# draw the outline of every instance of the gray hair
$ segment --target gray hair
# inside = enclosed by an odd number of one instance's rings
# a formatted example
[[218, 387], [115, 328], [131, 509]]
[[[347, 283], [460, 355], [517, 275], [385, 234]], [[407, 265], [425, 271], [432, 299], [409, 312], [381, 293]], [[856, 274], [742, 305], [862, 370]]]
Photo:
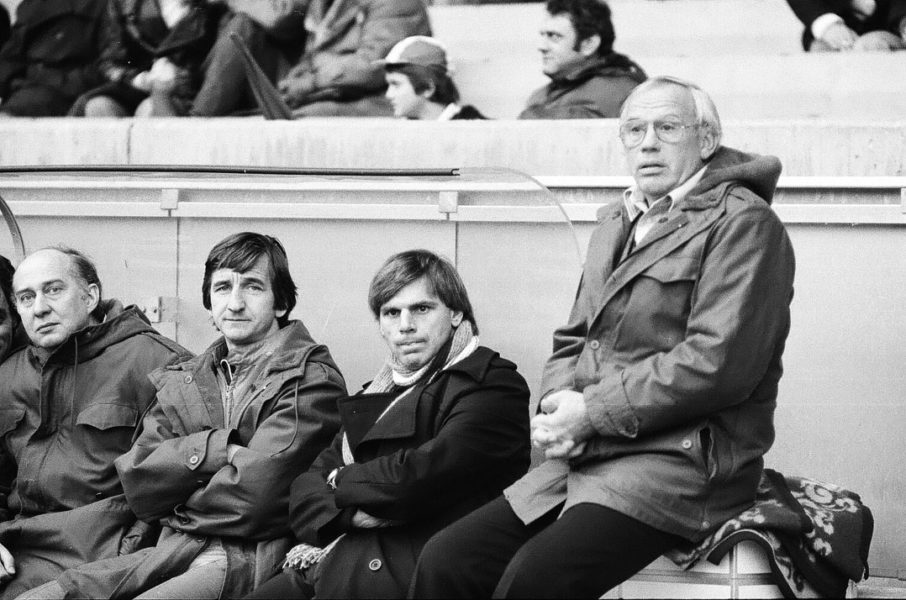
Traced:
[[688, 91], [692, 98], [696, 125], [701, 129], [708, 129], [715, 136], [716, 142], [715, 148], [721, 144], [722, 130], [720, 119], [715, 104], [708, 94], [696, 84], [680, 78], [669, 76], [658, 76], [649, 79], [638, 85], [630, 94], [623, 103], [620, 114], [621, 121], [632, 100], [638, 95], [654, 88], [670, 85], [678, 86]]

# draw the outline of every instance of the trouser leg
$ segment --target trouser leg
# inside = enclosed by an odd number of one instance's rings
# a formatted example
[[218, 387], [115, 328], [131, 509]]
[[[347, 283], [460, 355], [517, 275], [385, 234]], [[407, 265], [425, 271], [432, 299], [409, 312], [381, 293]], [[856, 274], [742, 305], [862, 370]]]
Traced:
[[222, 26], [215, 43], [208, 55], [203, 66], [204, 78], [202, 85], [193, 102], [189, 115], [196, 116], [220, 116], [254, 107], [254, 98], [247, 80], [244, 64], [238, 48], [230, 37], [231, 33], [235, 33], [243, 40], [266, 75], [273, 81], [276, 77], [281, 52], [269, 38], [261, 26], [242, 13], [236, 13]]
[[434, 535], [424, 548], [419, 558], [409, 593], [411, 598], [488, 598], [514, 553], [528, 540], [546, 525], [556, 519], [559, 507], [527, 527], [515, 514], [503, 496], [478, 509]]
[[594, 504], [580, 504], [568, 509], [555, 521], [522, 546], [509, 563], [494, 593], [496, 598], [597, 598], [643, 568], [653, 560], [682, 541], [680, 537], [658, 530], [614, 510]]
[[309, 583], [305, 581], [303, 575], [295, 569], [289, 568], [263, 583], [246, 596], [243, 600], [271, 600], [275, 599], [300, 600], [314, 597], [314, 589]]

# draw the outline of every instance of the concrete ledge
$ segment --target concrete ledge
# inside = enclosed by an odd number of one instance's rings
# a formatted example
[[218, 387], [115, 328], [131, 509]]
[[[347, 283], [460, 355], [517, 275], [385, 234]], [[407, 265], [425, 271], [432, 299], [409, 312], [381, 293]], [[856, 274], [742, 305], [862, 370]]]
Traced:
[[[614, 120], [458, 122], [400, 122], [389, 119], [314, 119], [288, 122], [237, 118], [233, 119], [84, 120], [77, 119], [0, 120], [0, 165], [107, 164], [161, 164], [355, 168], [444, 168], [500, 166], [544, 176], [626, 175], [626, 170]], [[818, 120], [725, 121], [724, 143], [741, 149], [781, 157], [785, 176], [906, 176], [906, 119], [879, 122]]]

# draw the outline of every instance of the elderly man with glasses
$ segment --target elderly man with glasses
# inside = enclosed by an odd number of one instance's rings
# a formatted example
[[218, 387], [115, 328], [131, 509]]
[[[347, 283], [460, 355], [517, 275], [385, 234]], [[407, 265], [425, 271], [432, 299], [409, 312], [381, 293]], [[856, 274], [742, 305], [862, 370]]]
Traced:
[[711, 98], [694, 84], [662, 76], [639, 85], [625, 101], [620, 118], [620, 135], [635, 183], [621, 201], [601, 209], [569, 322], [554, 333], [553, 354], [544, 368], [540, 413], [532, 420], [532, 440], [548, 459], [506, 490], [502, 496], [437, 534], [423, 550], [411, 591], [413, 597], [599, 597], [669, 549], [701, 539], [753, 504], [765, 454], [774, 440], [773, 418], [784, 345], [789, 330], [794, 268], [793, 251], [784, 226], [769, 206], [781, 168], [777, 158], [746, 154], [720, 145], [721, 126]]

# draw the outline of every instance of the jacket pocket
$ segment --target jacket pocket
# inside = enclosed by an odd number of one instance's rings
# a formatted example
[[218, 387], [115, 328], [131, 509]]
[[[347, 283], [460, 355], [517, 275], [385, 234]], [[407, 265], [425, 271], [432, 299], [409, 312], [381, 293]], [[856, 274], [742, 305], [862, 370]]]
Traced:
[[699, 430], [699, 435], [701, 454], [704, 467], [710, 481], [716, 478], [718, 471], [718, 464], [716, 459], [715, 442], [712, 429], [706, 425]]
[[678, 256], [673, 257], [664, 257], [653, 264], [640, 275], [650, 277], [662, 283], [666, 284], [685, 281], [694, 281], [697, 279], [699, 270], [698, 260], [692, 257]]
[[133, 428], [138, 424], [139, 412], [132, 407], [120, 404], [110, 403], [96, 403], [82, 410], [77, 417], [76, 425], [85, 425], [98, 430], [106, 430], [119, 427], [129, 427]]

